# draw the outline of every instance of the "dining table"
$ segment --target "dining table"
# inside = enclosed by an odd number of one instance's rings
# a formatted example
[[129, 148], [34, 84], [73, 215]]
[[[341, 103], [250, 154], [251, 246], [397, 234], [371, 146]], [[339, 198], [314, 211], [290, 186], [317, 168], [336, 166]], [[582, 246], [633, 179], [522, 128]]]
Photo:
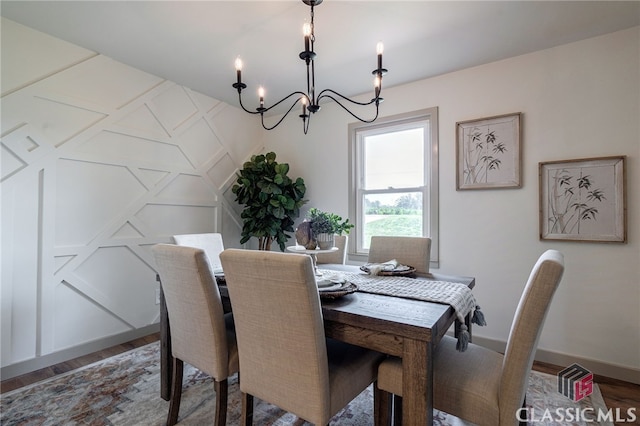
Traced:
[[[327, 337], [402, 358], [403, 376], [402, 419], [405, 426], [433, 425], [433, 351], [444, 335], [455, 322], [454, 332], [457, 336], [460, 323], [452, 305], [409, 298], [357, 291], [340, 297], [332, 298], [320, 297], [326, 338]], [[172, 379], [171, 374], [171, 348], [170, 325], [162, 288], [160, 294], [161, 398], [169, 400]], [[472, 289], [475, 285], [475, 278], [471, 277], [431, 273], [426, 276], [416, 277], [427, 285], [432, 281], [462, 283]], [[364, 274], [358, 266], [338, 264], [319, 264], [318, 269], [339, 273], [351, 274], [356, 273]], [[218, 276], [219, 289], [226, 309], [231, 309], [228, 297], [228, 290], [222, 276]], [[471, 315], [467, 315], [464, 322], [471, 337]]]

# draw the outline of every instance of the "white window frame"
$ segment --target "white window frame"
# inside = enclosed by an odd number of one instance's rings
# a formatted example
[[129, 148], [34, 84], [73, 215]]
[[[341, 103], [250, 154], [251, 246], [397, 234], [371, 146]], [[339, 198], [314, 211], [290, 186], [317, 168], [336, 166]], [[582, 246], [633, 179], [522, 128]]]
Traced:
[[[438, 107], [434, 107], [379, 119], [372, 123], [350, 123], [349, 128], [349, 217], [356, 226], [350, 232], [348, 252], [348, 261], [353, 262], [366, 262], [368, 255], [368, 250], [360, 246], [362, 232], [363, 202], [364, 196], [368, 193], [373, 193], [419, 191], [423, 192], [423, 236], [431, 237], [430, 267], [435, 268], [439, 266], [439, 201], [438, 191], [439, 185], [438, 178], [439, 174], [438, 149]], [[362, 184], [364, 179], [362, 169], [364, 159], [362, 147], [364, 137], [372, 135], [415, 127], [416, 123], [429, 121], [429, 134], [425, 145], [424, 154], [425, 174], [424, 172], [425, 185], [421, 188], [409, 188], [369, 191], [365, 191]]]

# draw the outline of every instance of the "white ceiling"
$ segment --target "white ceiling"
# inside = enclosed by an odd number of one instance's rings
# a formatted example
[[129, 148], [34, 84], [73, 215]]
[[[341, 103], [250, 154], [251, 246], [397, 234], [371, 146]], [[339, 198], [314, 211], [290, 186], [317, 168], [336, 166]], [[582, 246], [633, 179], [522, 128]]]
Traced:
[[[243, 80], [248, 84], [246, 105], [257, 103], [256, 92], [258, 84], [265, 85], [267, 105], [293, 91], [306, 89], [304, 64], [297, 56], [303, 49], [302, 24], [309, 19], [309, 8], [299, 0], [272, 1], [1, 1], [0, 10], [4, 17], [113, 58], [131, 66], [168, 79], [236, 106], [237, 94], [231, 85], [235, 81], [234, 60], [240, 54], [244, 63]], [[640, 1], [619, 2], [615, 1], [358, 1], [325, 0], [315, 10], [316, 85], [319, 90], [329, 87], [350, 96], [372, 90], [373, 79], [371, 73], [376, 66], [375, 46], [379, 40], [385, 43], [384, 67], [390, 69], [384, 80], [385, 88], [566, 43], [640, 25]]]

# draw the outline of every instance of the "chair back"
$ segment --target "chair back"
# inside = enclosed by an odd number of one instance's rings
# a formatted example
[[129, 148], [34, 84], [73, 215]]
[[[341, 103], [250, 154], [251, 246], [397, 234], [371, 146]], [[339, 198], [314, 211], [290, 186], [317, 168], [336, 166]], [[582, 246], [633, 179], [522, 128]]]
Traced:
[[348, 240], [348, 235], [335, 235], [334, 245], [339, 249], [335, 251], [330, 253], [320, 253], [316, 254], [317, 264], [345, 264], [346, 260], [346, 248]]
[[368, 263], [380, 263], [395, 259], [401, 264], [411, 266], [416, 268], [416, 275], [422, 276], [428, 275], [430, 258], [431, 239], [426, 237], [377, 236], [372, 236], [369, 250], [368, 259]]
[[532, 270], [519, 302], [512, 324], [503, 361], [502, 374], [499, 395], [500, 419], [511, 419], [518, 408], [522, 406], [528, 384], [529, 373], [532, 367], [535, 352], [545, 319], [554, 294], [561, 280], [564, 270], [564, 259], [561, 252], [554, 250], [547, 250], [539, 258]]
[[229, 352], [223, 307], [218, 287], [205, 253], [202, 249], [166, 244], [157, 244], [152, 249], [166, 302], [171, 330], [171, 339], [172, 355], [194, 366], [219, 381], [224, 380], [229, 376]]
[[199, 248], [204, 250], [210, 263], [214, 273], [218, 273], [222, 272], [222, 269], [219, 256], [224, 249], [222, 234], [218, 233], [203, 233], [199, 234], [190, 234], [174, 235], [173, 238], [176, 245]]
[[240, 390], [276, 405], [305, 419], [318, 418], [318, 413], [324, 413], [323, 417], [330, 418], [330, 395], [327, 350], [319, 296], [315, 282], [312, 260], [308, 255], [254, 250], [227, 249], [220, 256], [224, 270], [235, 320], [241, 376]]

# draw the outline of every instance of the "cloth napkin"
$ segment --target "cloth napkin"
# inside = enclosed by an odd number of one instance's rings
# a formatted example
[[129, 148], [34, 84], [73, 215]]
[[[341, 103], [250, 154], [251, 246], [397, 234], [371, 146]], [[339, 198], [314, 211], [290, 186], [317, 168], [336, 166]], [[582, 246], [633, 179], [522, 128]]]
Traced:
[[399, 264], [396, 259], [394, 259], [381, 263], [368, 263], [364, 265], [362, 269], [372, 276], [379, 275], [380, 272], [400, 271], [409, 269], [409, 267], [404, 265]]

